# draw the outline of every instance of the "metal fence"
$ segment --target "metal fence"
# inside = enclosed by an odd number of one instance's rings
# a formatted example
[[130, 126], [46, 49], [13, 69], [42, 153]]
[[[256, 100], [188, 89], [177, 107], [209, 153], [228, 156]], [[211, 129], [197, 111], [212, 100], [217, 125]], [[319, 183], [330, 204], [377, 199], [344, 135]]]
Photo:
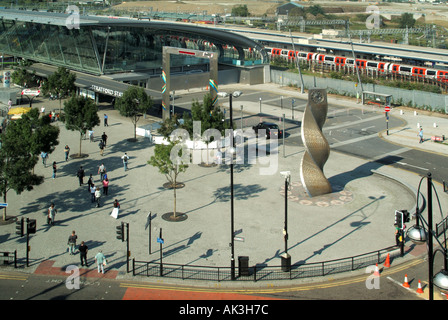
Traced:
[[0, 252], [0, 266], [7, 266], [14, 265], [14, 268], [17, 268], [17, 250], [13, 251], [15, 252]]
[[[363, 83], [363, 90], [385, 94], [392, 95], [392, 102], [419, 108], [429, 107], [434, 111], [439, 110], [446, 113], [448, 110], [448, 97], [443, 94], [439, 94], [415, 90], [408, 90], [399, 88], [391, 87], [368, 83]], [[337, 79], [316, 77], [308, 75], [303, 75], [304, 87], [306, 89], [314, 87], [325, 88], [328, 92], [356, 97], [358, 89], [353, 82]], [[300, 76], [296, 73], [275, 70], [271, 68], [270, 76], [271, 82], [285, 86], [290, 85], [301, 87], [301, 82]]]
[[[327, 276], [329, 275], [358, 270], [373, 265], [383, 263], [389, 253], [391, 259], [400, 255], [400, 249], [396, 246], [386, 248], [351, 257], [321, 262], [300, 264], [294, 264], [287, 268], [283, 266], [274, 266], [256, 265], [249, 267], [245, 267], [240, 264], [236, 267], [237, 271], [236, 280], [244, 281], [283, 280], [291, 280], [296, 279]], [[138, 261], [134, 258], [132, 261], [132, 270], [133, 276], [160, 277], [175, 278], [185, 280], [228, 281], [232, 280], [230, 267], [220, 267], [174, 264], [142, 261]]]

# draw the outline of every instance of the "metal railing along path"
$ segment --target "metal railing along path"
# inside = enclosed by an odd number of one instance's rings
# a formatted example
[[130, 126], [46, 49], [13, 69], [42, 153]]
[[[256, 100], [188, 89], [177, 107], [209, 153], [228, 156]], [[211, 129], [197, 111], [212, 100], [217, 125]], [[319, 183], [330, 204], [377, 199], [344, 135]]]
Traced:
[[[316, 277], [321, 277], [346, 272], [358, 270], [373, 265], [383, 263], [389, 253], [391, 259], [400, 255], [400, 251], [397, 245], [355, 256], [326, 261], [311, 263], [297, 263], [288, 268], [284, 266], [270, 266], [262, 265], [246, 266], [238, 265], [238, 272], [237, 281], [289, 280]], [[139, 261], [132, 258], [132, 276], [160, 277], [174, 278], [186, 280], [227, 281], [231, 280], [231, 267], [220, 267], [196, 265], [186, 265], [148, 261]]]

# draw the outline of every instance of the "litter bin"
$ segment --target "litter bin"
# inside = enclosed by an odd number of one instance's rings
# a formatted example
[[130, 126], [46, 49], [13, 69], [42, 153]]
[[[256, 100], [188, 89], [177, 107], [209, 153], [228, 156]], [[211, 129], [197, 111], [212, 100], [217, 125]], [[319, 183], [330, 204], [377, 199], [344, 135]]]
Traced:
[[249, 257], [247, 256], [238, 256], [238, 266], [239, 276], [249, 276]]
[[289, 254], [285, 253], [281, 255], [281, 270], [285, 272], [289, 272], [291, 268], [291, 256]]

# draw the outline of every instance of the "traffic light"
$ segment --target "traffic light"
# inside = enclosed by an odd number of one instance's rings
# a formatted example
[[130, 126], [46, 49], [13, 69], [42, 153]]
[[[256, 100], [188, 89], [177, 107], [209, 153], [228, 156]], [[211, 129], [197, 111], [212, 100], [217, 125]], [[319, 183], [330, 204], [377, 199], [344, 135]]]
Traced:
[[395, 213], [395, 225], [396, 225], [401, 229], [405, 228], [404, 227], [404, 223], [409, 222], [410, 220], [410, 213], [406, 210], [396, 210]]
[[395, 225], [401, 229], [403, 229], [403, 215], [402, 211], [396, 210], [395, 213], [395, 221], [394, 225]]
[[403, 213], [403, 222], [405, 223], [410, 221], [410, 213], [406, 210], [401, 210]]
[[117, 239], [121, 240], [123, 242], [125, 241], [124, 228], [124, 224], [122, 221], [121, 225], [120, 225], [116, 227]]
[[36, 219], [27, 219], [27, 232], [28, 234], [32, 234], [36, 233]]
[[25, 236], [24, 235], [24, 218], [21, 219], [16, 221], [16, 234], [20, 236], [21, 237]]

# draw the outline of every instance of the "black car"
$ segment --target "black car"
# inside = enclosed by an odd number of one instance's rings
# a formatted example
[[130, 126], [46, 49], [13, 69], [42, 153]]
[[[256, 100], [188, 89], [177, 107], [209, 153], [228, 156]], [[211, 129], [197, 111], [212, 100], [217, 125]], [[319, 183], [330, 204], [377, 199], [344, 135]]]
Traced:
[[253, 130], [254, 130], [257, 136], [258, 136], [258, 130], [263, 129], [265, 130], [266, 138], [270, 140], [271, 134], [276, 136], [278, 138], [282, 137], [282, 132], [279, 128], [277, 124], [273, 123], [265, 122], [261, 122], [254, 126], [253, 125]]

